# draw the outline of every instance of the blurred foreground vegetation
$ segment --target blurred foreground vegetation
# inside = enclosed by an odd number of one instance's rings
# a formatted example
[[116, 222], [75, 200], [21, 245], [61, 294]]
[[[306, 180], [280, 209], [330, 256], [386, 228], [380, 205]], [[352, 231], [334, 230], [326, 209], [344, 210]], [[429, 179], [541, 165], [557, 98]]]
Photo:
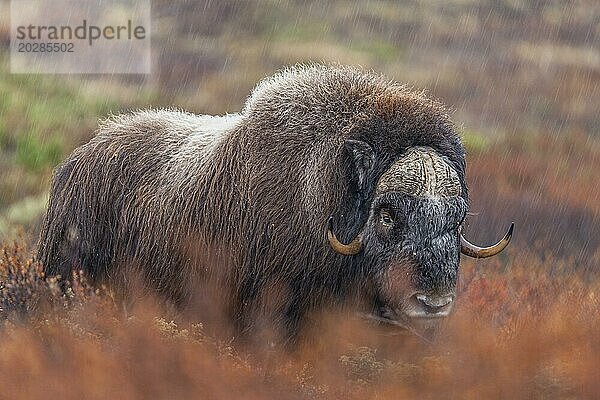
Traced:
[[0, 247], [0, 327], [3, 338], [0, 344], [0, 384], [10, 399], [52, 398], [69, 399], [162, 399], [185, 398], [237, 399], [411, 399], [415, 398], [530, 399], [599, 398], [598, 360], [600, 356], [600, 288], [598, 280], [591, 282], [577, 274], [555, 278], [543, 271], [547, 263], [562, 263], [556, 259], [542, 259], [533, 253], [523, 253], [508, 260], [512, 266], [510, 275], [503, 270], [504, 260], [495, 257], [483, 267], [470, 260], [463, 265], [456, 311], [429, 339], [423, 339], [407, 331], [370, 324], [344, 315], [325, 315], [311, 336], [291, 354], [262, 341], [242, 347], [208, 334], [200, 318], [172, 320], [168, 311], [151, 302], [140, 302], [127, 318], [106, 290], [90, 288], [82, 277], [77, 277], [64, 296], [54, 280], [46, 280], [37, 264], [29, 258], [27, 249], [17, 242]]

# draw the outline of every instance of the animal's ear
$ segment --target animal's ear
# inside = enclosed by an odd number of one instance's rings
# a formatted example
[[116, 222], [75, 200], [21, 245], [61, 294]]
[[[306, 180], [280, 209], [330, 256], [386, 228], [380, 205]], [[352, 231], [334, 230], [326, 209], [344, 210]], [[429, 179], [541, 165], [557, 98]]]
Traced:
[[333, 216], [332, 226], [335, 234], [343, 243], [348, 243], [355, 239], [362, 229], [368, 218], [372, 196], [374, 191], [376, 156], [374, 149], [364, 141], [348, 139], [344, 144], [341, 159], [347, 181], [346, 192]]
[[375, 163], [375, 153], [372, 147], [364, 141], [354, 140], [347, 140], [344, 145], [347, 155], [350, 159], [347, 165], [350, 170], [351, 180], [355, 180], [355, 189], [358, 191], [363, 192], [368, 189], [369, 179], [373, 171]]

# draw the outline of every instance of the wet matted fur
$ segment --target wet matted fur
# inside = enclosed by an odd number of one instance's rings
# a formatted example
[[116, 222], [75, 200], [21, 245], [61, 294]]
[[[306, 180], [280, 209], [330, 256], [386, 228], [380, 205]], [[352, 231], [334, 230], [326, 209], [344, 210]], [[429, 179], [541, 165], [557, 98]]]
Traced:
[[339, 239], [347, 243], [359, 233], [370, 215], [377, 180], [408, 148], [425, 145], [440, 154], [456, 172], [462, 189], [460, 196], [466, 203], [464, 148], [443, 106], [424, 94], [361, 69], [341, 66], [308, 65], [286, 69], [258, 84], [240, 113], [218, 117], [197, 115], [177, 110], [147, 110], [112, 117], [102, 122], [93, 140], [75, 150], [55, 171], [48, 210], [41, 233], [38, 256], [49, 275], [69, 276], [71, 269], [82, 269], [93, 282], [127, 286], [136, 271], [146, 287], [182, 306], [203, 290], [203, 283], [217, 277], [220, 298], [226, 299], [226, 312], [239, 330], [251, 329], [259, 314], [280, 325], [288, 335], [296, 334], [307, 312], [323, 306], [343, 303], [369, 290], [373, 275], [380, 272], [363, 254], [349, 257], [335, 253], [328, 244], [325, 233], [330, 216]]

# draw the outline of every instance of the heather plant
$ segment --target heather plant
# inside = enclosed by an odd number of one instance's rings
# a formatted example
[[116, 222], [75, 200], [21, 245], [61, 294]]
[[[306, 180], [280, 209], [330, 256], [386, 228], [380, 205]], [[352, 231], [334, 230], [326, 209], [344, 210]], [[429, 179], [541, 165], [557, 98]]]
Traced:
[[[174, 317], [152, 303], [141, 303], [128, 315], [123, 314], [107, 290], [91, 288], [80, 275], [72, 278], [73, 283], [61, 290], [61, 280], [44, 278], [39, 264], [32, 260], [26, 247], [18, 241], [2, 245], [0, 256], [2, 331], [0, 367], [0, 383], [10, 398], [105, 398], [111, 395], [126, 399], [188, 397], [235, 398], [373, 399], [429, 397], [522, 398], [593, 398], [600, 395], [596, 365], [600, 352], [596, 338], [600, 335], [600, 288], [596, 280], [589, 280], [582, 274], [565, 275], [559, 278], [544, 271], [545, 262], [534, 253], [513, 258], [510, 271], [502, 270], [502, 260], [483, 267], [474, 263], [465, 264], [461, 280], [459, 300], [455, 312], [443, 327], [426, 341], [408, 332], [355, 320], [349, 321], [338, 315], [327, 315], [313, 337], [295, 351], [269, 348], [258, 342], [255, 347], [238, 347], [235, 340], [226, 341], [207, 332], [202, 322], [202, 311], [194, 318]], [[69, 385], [62, 383], [65, 376], [69, 376]]]

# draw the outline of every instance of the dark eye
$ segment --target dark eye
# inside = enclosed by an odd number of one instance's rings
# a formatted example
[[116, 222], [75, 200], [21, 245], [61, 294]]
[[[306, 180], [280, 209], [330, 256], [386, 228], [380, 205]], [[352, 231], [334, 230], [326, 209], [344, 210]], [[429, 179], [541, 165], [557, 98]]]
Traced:
[[393, 225], [394, 221], [393, 217], [390, 215], [389, 211], [385, 210], [381, 210], [379, 220], [382, 225], [386, 227], [390, 227]]

